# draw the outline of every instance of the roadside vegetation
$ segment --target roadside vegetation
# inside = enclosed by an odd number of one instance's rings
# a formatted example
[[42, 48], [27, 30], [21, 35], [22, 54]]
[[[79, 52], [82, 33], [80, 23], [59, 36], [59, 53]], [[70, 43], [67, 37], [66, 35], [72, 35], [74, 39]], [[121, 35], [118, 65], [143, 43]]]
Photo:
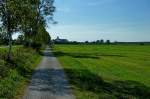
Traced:
[[[55, 10], [55, 8], [53, 5], [54, 0], [1, 0], [0, 3], [0, 56], [0, 99], [16, 99], [19, 94], [19, 93], [23, 93], [24, 88], [23, 87], [27, 82], [30, 78], [32, 72], [39, 62], [40, 60], [40, 52], [42, 48], [51, 43], [50, 42], [51, 38], [48, 32], [46, 31], [47, 23], [56, 23], [53, 19], [53, 14]], [[13, 35], [17, 33], [18, 34], [19, 34], [18, 38], [15, 40], [13, 39]]]
[[1, 55], [0, 53], [0, 90], [1, 88], [0, 94], [0, 98], [7, 99], [13, 99], [15, 96], [15, 99], [18, 94], [23, 93], [23, 90], [25, 89], [21, 89], [28, 81], [29, 80], [32, 73], [32, 72], [38, 64], [40, 60], [40, 55], [34, 50], [30, 48], [19, 47], [15, 47], [14, 49], [13, 47], [12, 57], [13, 55], [13, 59], [10, 64], [9, 62], [8, 64], [7, 59], [7, 49], [5, 48], [1, 48], [0, 51]]
[[84, 45], [80, 44], [82, 45], [55, 45], [54, 49], [54, 53], [55, 55], [59, 60], [64, 68], [64, 69], [73, 88], [73, 91], [77, 98], [78, 99], [149, 99], [150, 93], [150, 61], [150, 45], [143, 45], [145, 46], [137, 45]]
[[41, 47], [43, 43], [46, 44], [50, 42], [50, 37], [48, 32], [46, 31], [47, 23], [56, 23], [53, 19], [53, 14], [55, 10], [55, 8], [53, 5], [54, 1], [52, 0], [12, 0], [1, 0], [0, 3], [0, 43], [1, 45], [6, 44], [8, 45], [8, 55], [7, 60], [10, 61], [12, 60], [12, 46], [13, 40], [12, 38], [13, 34], [18, 33], [22, 34], [22, 35], [18, 37], [23, 39], [22, 40], [21, 43], [25, 45], [27, 47], [31, 47], [37, 50]]

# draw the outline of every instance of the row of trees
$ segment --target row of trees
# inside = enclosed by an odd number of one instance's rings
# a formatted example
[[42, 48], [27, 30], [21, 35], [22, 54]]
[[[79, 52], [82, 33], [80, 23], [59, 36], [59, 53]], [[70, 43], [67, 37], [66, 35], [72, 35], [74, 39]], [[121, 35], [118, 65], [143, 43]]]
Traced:
[[53, 6], [54, 0], [0, 0], [0, 22], [1, 38], [5, 39], [5, 34], [8, 39], [9, 44], [8, 59], [12, 58], [11, 57], [12, 43], [12, 36], [14, 33], [19, 32], [23, 34], [24, 35], [25, 43], [26, 46], [32, 46], [32, 44], [35, 48], [35, 45], [40, 44], [47, 43], [50, 41], [50, 37], [48, 32], [47, 32], [45, 28], [47, 25], [47, 23], [55, 23], [53, 19], [53, 14], [55, 10], [55, 7]]

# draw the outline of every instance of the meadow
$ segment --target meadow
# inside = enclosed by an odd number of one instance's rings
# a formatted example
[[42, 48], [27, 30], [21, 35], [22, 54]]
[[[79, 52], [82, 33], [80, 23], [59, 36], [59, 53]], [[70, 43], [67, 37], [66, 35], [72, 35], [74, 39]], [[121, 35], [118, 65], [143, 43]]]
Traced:
[[53, 52], [56, 57], [57, 57], [64, 69], [67, 75], [69, 81], [72, 86], [73, 92], [75, 95], [77, 99], [150, 99], [150, 45], [142, 45], [144, 46], [138, 45], [55, 45], [54, 48]]

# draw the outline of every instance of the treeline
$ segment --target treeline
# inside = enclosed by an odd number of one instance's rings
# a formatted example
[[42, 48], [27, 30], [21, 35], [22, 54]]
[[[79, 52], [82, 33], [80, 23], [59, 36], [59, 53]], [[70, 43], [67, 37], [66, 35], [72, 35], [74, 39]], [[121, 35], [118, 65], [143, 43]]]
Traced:
[[87, 45], [91, 44], [94, 45], [92, 44], [99, 45], [150, 45], [150, 42], [116, 42], [118, 41], [112, 42], [109, 40], [103, 41], [105, 40], [98, 40], [96, 41], [89, 41], [81, 42], [75, 41], [61, 42], [57, 42], [53, 41], [53, 43], [58, 44], [89, 44]]
[[12, 58], [11, 57], [12, 45], [12, 35], [19, 32], [20, 33], [22, 34], [21, 40], [22, 38], [24, 46], [28, 47], [32, 47], [38, 50], [41, 45], [49, 43], [51, 38], [50, 37], [49, 33], [47, 32], [45, 28], [47, 25], [47, 23], [55, 23], [55, 21], [53, 19], [53, 14], [55, 10], [55, 7], [53, 6], [54, 0], [0, 0], [0, 44], [4, 44], [8, 43], [9, 47], [8, 55], [8, 59]]

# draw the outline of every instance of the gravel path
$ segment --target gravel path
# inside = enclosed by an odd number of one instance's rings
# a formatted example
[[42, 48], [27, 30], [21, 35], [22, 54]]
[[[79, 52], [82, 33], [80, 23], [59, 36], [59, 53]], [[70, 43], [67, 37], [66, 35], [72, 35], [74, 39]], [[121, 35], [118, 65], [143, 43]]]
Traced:
[[71, 92], [70, 85], [69, 85], [63, 70], [60, 65], [56, 58], [52, 55], [51, 50], [48, 48], [47, 48], [44, 53], [44, 54], [43, 58], [41, 62], [33, 74], [30, 85], [28, 87], [25, 92], [25, 96], [24, 94], [23, 99], [75, 99], [74, 95]]

